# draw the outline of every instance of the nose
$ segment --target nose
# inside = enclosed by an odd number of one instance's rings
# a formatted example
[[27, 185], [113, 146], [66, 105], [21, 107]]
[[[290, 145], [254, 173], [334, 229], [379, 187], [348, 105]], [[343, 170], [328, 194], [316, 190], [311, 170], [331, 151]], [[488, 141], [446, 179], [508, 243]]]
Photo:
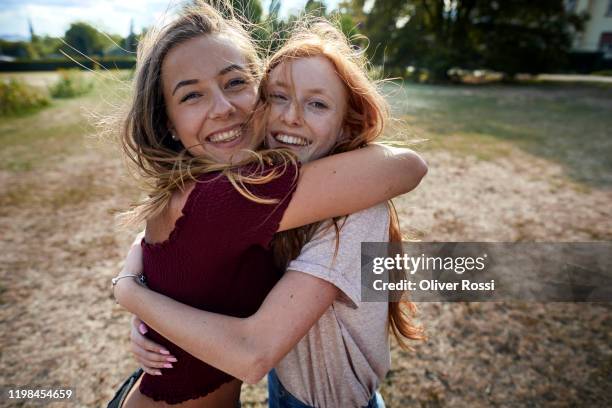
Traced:
[[214, 119], [221, 119], [225, 118], [229, 116], [236, 111], [235, 107], [223, 92], [217, 92], [214, 97], [212, 103], [211, 110], [210, 108], [209, 118]]
[[286, 125], [291, 126], [299, 126], [301, 122], [301, 117], [298, 104], [293, 102], [288, 103], [282, 113], [281, 119]]

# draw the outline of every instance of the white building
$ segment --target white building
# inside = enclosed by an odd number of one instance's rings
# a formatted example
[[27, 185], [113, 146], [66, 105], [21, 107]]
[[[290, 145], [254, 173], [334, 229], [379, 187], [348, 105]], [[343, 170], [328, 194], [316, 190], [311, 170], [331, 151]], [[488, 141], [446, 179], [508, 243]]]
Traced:
[[580, 14], [585, 12], [589, 14], [590, 18], [586, 23], [584, 31], [575, 35], [573, 50], [579, 52], [595, 52], [600, 51], [604, 52], [604, 58], [608, 58], [612, 59], [612, 0], [566, 0], [567, 10]]

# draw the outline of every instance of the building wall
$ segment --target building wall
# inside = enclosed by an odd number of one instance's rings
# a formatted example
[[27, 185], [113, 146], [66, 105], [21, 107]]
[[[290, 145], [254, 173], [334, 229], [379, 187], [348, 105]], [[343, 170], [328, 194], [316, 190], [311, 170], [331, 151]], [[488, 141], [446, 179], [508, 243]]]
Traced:
[[600, 41], [602, 33], [607, 32], [612, 32], [612, 13], [606, 14], [611, 6], [612, 0], [577, 0], [575, 3], [575, 11], [580, 14], [585, 11], [589, 13], [590, 18], [586, 25], [583, 33], [575, 36], [574, 51], [589, 51], [591, 52], [599, 50]]

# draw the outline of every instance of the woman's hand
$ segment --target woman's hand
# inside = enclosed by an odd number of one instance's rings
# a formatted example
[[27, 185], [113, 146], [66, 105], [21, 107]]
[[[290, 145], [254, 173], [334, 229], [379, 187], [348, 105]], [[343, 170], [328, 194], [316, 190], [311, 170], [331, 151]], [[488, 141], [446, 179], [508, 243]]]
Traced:
[[160, 368], [172, 368], [172, 363], [178, 360], [161, 346], [147, 339], [144, 335], [147, 331], [146, 325], [136, 315], [132, 316], [130, 336], [132, 353], [145, 372], [151, 375], [162, 375]]

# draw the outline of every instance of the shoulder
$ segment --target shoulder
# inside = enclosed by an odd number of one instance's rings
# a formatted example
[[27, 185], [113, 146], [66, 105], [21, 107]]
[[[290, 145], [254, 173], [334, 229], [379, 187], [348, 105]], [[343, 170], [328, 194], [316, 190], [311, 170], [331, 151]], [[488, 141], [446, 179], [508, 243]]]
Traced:
[[[386, 203], [382, 203], [377, 205], [349, 215], [338, 222], [340, 240], [349, 240], [349, 242], [380, 241], [384, 241], [388, 240], [387, 232], [389, 227], [390, 216], [388, 207]], [[313, 247], [315, 244], [327, 241], [336, 241], [336, 231], [331, 220], [327, 220], [321, 224], [311, 241], [304, 247]]]
[[390, 216], [388, 207], [386, 203], [382, 203], [369, 208], [349, 215], [344, 222], [340, 224], [340, 238], [348, 240], [349, 242], [380, 241], [388, 241], [388, 233]]
[[347, 222], [358, 224], [373, 224], [383, 222], [388, 222], [390, 217], [389, 214], [389, 209], [387, 203], [382, 203], [377, 205], [355, 213], [351, 214], [347, 217]]
[[192, 181], [185, 183], [184, 189], [178, 190], [173, 191], [172, 195], [170, 199], [169, 206], [171, 213], [176, 214], [180, 214], [196, 185], [196, 182]]

